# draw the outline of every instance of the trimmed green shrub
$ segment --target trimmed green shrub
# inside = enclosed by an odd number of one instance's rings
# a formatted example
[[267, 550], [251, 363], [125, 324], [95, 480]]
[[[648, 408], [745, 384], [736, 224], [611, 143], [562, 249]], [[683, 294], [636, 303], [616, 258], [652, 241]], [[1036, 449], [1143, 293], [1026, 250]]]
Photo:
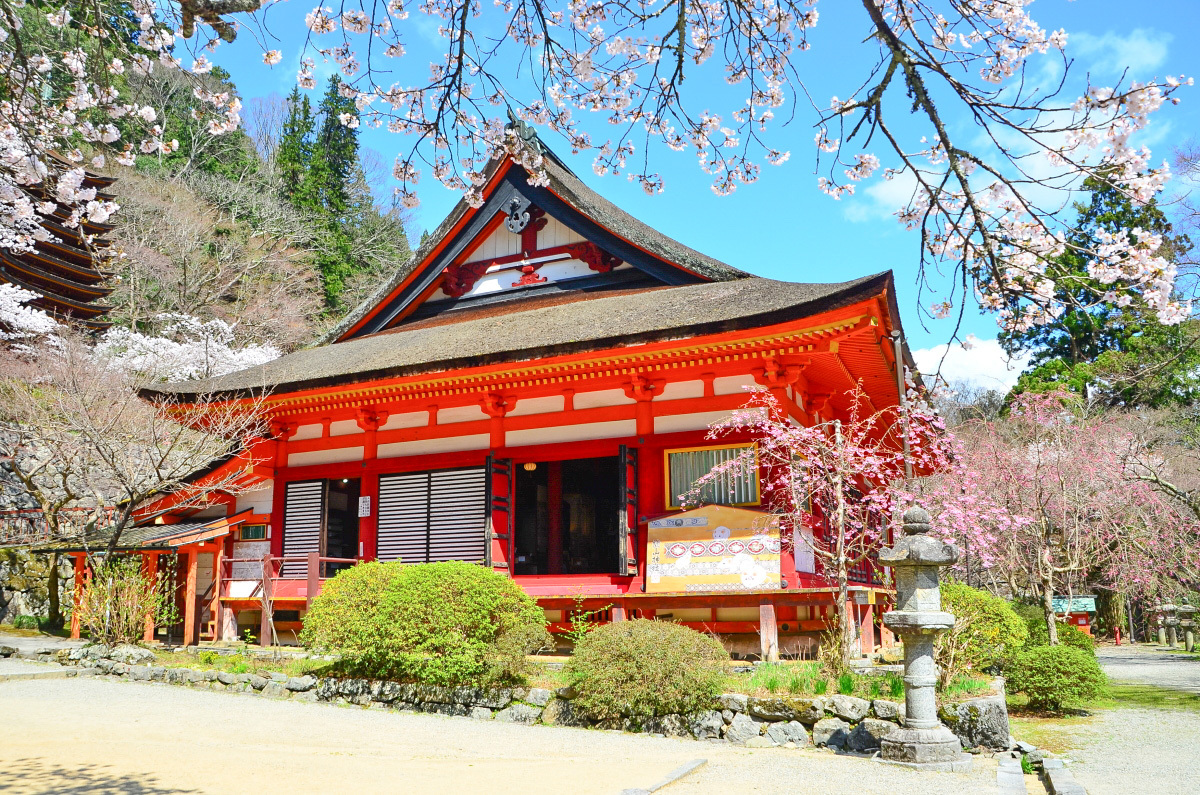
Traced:
[[40, 621], [36, 616], [28, 615], [19, 615], [13, 618], [12, 624], [15, 629], [36, 630], [40, 629]]
[[956, 678], [970, 672], [980, 672], [1000, 665], [1003, 660], [1023, 644], [1027, 636], [1027, 625], [1009, 602], [986, 591], [952, 581], [941, 584], [942, 609], [954, 615], [956, 620], [953, 628], [939, 636], [935, 644], [935, 656], [941, 672], [941, 683], [943, 687]]
[[[1086, 652], [1094, 656], [1094, 643], [1093, 639], [1077, 627], [1058, 621], [1056, 629], [1060, 645], [1069, 646]], [[1026, 647], [1049, 646], [1049, 635], [1045, 620], [1039, 611], [1038, 617], [1027, 619], [1028, 636], [1025, 643]]]
[[1015, 692], [1023, 692], [1028, 696], [1030, 706], [1038, 709], [1059, 710], [1063, 705], [1084, 702], [1100, 695], [1107, 681], [1094, 655], [1071, 646], [1031, 646], [1016, 654], [1008, 671], [1008, 687]]
[[722, 691], [729, 655], [717, 639], [672, 622], [637, 619], [604, 625], [583, 636], [563, 672], [578, 694], [573, 704], [585, 714], [600, 720], [628, 717], [638, 720], [669, 714], [684, 714], [708, 707]]
[[343, 570], [325, 584], [306, 614], [300, 641], [308, 647], [341, 654], [341, 669], [353, 675], [444, 685], [521, 682], [527, 671], [526, 655], [551, 643], [541, 608], [510, 579], [473, 563], [451, 562], [407, 565], [371, 562]]

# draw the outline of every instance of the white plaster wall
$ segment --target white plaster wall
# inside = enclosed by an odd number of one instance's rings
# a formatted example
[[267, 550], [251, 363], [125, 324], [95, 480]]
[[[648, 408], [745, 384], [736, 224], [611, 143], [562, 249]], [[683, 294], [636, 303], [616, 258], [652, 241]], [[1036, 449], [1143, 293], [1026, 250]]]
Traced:
[[519, 399], [514, 409], [508, 412], [508, 417], [564, 411], [566, 401], [562, 395], [536, 398]]
[[706, 429], [714, 422], [732, 415], [732, 411], [715, 411], [675, 415], [659, 416], [654, 418], [654, 432], [657, 434]]
[[610, 389], [577, 393], [574, 397], [573, 405], [575, 409], [582, 409], [631, 404], [637, 401], [628, 397], [622, 389]]
[[437, 410], [437, 425], [444, 425], [470, 421], [487, 420], [488, 416], [479, 405], [470, 405]]
[[379, 445], [377, 451], [377, 458], [388, 458], [485, 449], [489, 447], [490, 438], [489, 434], [475, 434], [469, 435], [395, 443], [383, 444]]
[[258, 514], [270, 514], [273, 506], [273, 481], [266, 481], [265, 483], [251, 491], [236, 495], [236, 513], [249, 509]]
[[390, 415], [385, 424], [381, 425], [379, 431], [415, 427], [420, 427], [428, 425], [429, 413], [425, 411], [419, 412], [410, 412]]
[[364, 454], [364, 446], [355, 446], [308, 452], [294, 453], [288, 455], [288, 467], [306, 466], [322, 464], [350, 462], [363, 460]]
[[543, 249], [564, 245], [575, 242], [580, 242], [585, 239], [572, 229], [554, 218], [547, 216], [548, 224], [538, 232], [537, 240], [538, 248]]
[[743, 375], [719, 377], [714, 380], [714, 394], [718, 395], [731, 394], [741, 394], [747, 391], [744, 387], [756, 385], [753, 376], [749, 374]]
[[636, 433], [636, 420], [630, 419], [615, 421], [583, 424], [546, 428], [511, 431], [506, 432], [506, 446], [515, 447], [539, 444], [550, 444], [608, 438], [631, 436]]
[[317, 438], [321, 437], [323, 428], [321, 424], [308, 424], [299, 426], [296, 432], [289, 440], [294, 441]]
[[358, 424], [356, 420], [342, 420], [340, 421], [332, 422], [330, 426], [330, 437], [358, 434], [364, 432]]
[[694, 381], [672, 382], [665, 385], [661, 393], [655, 397], [655, 401], [664, 400], [673, 400], [704, 397], [704, 382], [699, 380]]

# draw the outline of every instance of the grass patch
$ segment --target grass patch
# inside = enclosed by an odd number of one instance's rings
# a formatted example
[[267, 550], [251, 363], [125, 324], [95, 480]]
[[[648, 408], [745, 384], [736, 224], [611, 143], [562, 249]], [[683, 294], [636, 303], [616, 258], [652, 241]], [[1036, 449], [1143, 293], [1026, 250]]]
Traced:
[[1029, 714], [1010, 714], [1010, 731], [1014, 737], [1056, 754], [1066, 753], [1078, 747], [1075, 732], [1079, 727], [1088, 725], [1095, 718], [1064, 715], [1058, 716], [1045, 716]]
[[1109, 682], [1106, 695], [1089, 705], [1098, 708], [1134, 708], [1157, 709], [1174, 709], [1196, 711], [1200, 712], [1200, 693], [1190, 693], [1144, 684], [1121, 683]]
[[277, 658], [246, 656], [239, 654], [218, 654], [210, 650], [197, 653], [179, 653], [152, 649], [160, 666], [171, 668], [189, 668], [214, 670], [232, 673], [278, 673], [297, 677], [306, 675], [325, 676], [335, 673], [335, 665], [334, 661], [299, 658]]

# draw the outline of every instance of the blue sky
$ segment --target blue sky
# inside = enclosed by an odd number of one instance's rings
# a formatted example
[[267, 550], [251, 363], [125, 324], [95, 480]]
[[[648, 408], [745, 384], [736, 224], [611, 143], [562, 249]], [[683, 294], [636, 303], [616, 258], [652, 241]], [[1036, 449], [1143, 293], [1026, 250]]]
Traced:
[[[591, 155], [570, 156], [568, 148], [546, 133], [547, 141], [589, 185], [638, 218], [688, 245], [759, 276], [795, 281], [841, 281], [888, 269], [896, 273], [900, 305], [911, 348], [939, 353], [954, 329], [954, 320], [932, 320], [917, 311], [918, 237], [904, 230], [892, 215], [897, 205], [881, 187], [860, 186], [858, 195], [837, 202], [816, 190], [810, 112], [801, 104], [791, 125], [775, 127], [770, 143], [793, 154], [782, 167], [763, 166], [762, 178], [726, 197], [715, 196], [692, 154], [653, 150], [654, 165], [667, 181], [665, 193], [651, 197], [623, 177], [596, 177], [591, 170]], [[1200, 5], [1193, 0], [1040, 0], [1031, 7], [1032, 16], [1046, 29], [1065, 28], [1069, 35], [1067, 55], [1075, 60], [1071, 73], [1089, 73], [1094, 84], [1112, 85], [1127, 67], [1131, 79], [1200, 74], [1200, 56], [1194, 43], [1200, 31]], [[811, 35], [812, 49], [796, 62], [815, 97], [846, 96], [864, 77], [870, 53], [851, 45], [861, 40], [867, 29], [860, 3], [820, 0], [821, 21]], [[245, 99], [287, 93], [293, 85], [304, 29], [305, 0], [294, 0], [271, 9], [270, 28], [281, 39], [269, 46], [283, 50], [284, 62], [270, 70], [261, 63], [261, 48], [246, 31], [234, 45], [219, 47], [213, 60], [230, 70]], [[1200, 135], [1200, 85], [1183, 91], [1180, 105], [1161, 109], [1142, 142], [1152, 147], [1157, 162], [1186, 140]], [[997, 346], [984, 343], [970, 352], [953, 345], [946, 367], [951, 375], [970, 376], [981, 383], [1012, 382], [1016, 372], [1006, 372]], [[459, 198], [427, 177], [420, 183], [416, 227], [432, 230]], [[434, 38], [416, 9], [409, 20], [418, 26], [405, 68], [424, 70]], [[364, 129], [361, 140], [390, 163], [406, 141], [385, 131]], [[971, 308], [967, 313], [960, 334], [991, 341], [998, 331], [993, 319]], [[712, 83], [714, 110], [729, 107]], [[1053, 74], [1053, 65], [1044, 62], [1043, 73]], [[592, 133], [605, 135], [600, 125]]]

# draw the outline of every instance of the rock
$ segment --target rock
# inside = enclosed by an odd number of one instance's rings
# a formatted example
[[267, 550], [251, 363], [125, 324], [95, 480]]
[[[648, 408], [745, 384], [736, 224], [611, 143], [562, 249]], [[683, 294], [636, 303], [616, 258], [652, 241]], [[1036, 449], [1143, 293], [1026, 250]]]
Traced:
[[698, 740], [719, 739], [722, 729], [725, 725], [721, 711], [709, 710], [692, 715], [689, 722], [689, 728], [693, 736]]
[[902, 705], [896, 702], [876, 699], [872, 703], [872, 711], [876, 717], [884, 720], [899, 721], [902, 709]]
[[846, 746], [849, 750], [864, 752], [876, 750], [881, 747], [881, 740], [901, 728], [896, 723], [876, 718], [864, 718], [853, 730], [847, 739]]
[[190, 668], [181, 669], [183, 670], [183, 681], [190, 683], [194, 683], [205, 680], [204, 679], [203, 673]]
[[879, 662], [885, 664], [899, 664], [904, 662], [904, 655], [903, 646], [899, 645], [882, 649], [879, 653], [878, 658]]
[[726, 709], [736, 713], [743, 712], [747, 709], [748, 696], [742, 694], [730, 693], [720, 695], [717, 700], [722, 709]]
[[642, 728], [648, 733], [659, 734], [669, 737], [691, 737], [688, 721], [682, 716], [677, 714], [671, 714], [647, 719]]
[[1003, 696], [997, 695], [973, 699], [958, 704], [956, 711], [958, 719], [953, 729], [965, 747], [972, 748], [977, 747], [992, 750], [1004, 750], [1008, 748], [1010, 729], [1006, 706]]
[[295, 701], [310, 703], [316, 703], [318, 699], [315, 691], [311, 690], [306, 692], [296, 693], [292, 700]]
[[269, 681], [267, 678], [257, 675], [251, 675], [248, 682], [254, 690], [259, 691], [266, 687], [266, 686]]
[[732, 710], [724, 709], [720, 712], [724, 723], [727, 725], [731, 723], [735, 714]]
[[212, 682], [216, 682], [218, 679], [218, 672], [214, 670], [205, 670], [201, 672], [201, 673], [205, 681]]
[[557, 694], [558, 698], [569, 700], [575, 699], [578, 695], [575, 686], [567, 686], [558, 689]]
[[434, 714], [438, 714], [457, 717], [465, 717], [470, 715], [471, 708], [465, 705], [453, 703], [448, 704], [442, 703], [427, 703], [420, 705], [421, 711]]
[[1038, 750], [1037, 746], [1031, 744], [1023, 741], [1016, 741], [1015, 746], [1022, 754], [1028, 754]]
[[544, 709], [541, 718], [543, 722], [549, 725], [566, 726], [586, 726], [587, 722], [585, 718], [575, 712], [572, 702], [565, 699], [557, 698], [551, 700]]
[[153, 666], [149, 668], [149, 677], [151, 681], [166, 681], [167, 668], [160, 666]]
[[281, 683], [286, 682], [289, 677], [285, 674], [278, 672], [269, 672], [268, 677], [272, 680]]
[[[478, 690], [473, 693], [471, 699], [468, 703], [493, 710], [502, 709], [508, 706], [513, 701], [513, 691], [509, 688], [498, 688], [489, 690]], [[539, 706], [544, 706], [546, 702], [542, 702]]]
[[844, 747], [849, 736], [850, 730], [849, 724], [838, 718], [823, 718], [814, 725], [812, 738], [814, 745], [819, 747], [824, 746], [835, 748], [840, 748]]
[[227, 685], [235, 684], [237, 681], [236, 675], [229, 672], [222, 671], [217, 674], [217, 681]]
[[513, 703], [508, 707], [496, 713], [495, 719], [504, 722], [527, 724], [534, 724], [542, 714], [542, 709], [522, 703]]
[[[17, 649], [14, 647], [4, 645], [0, 645], [0, 657], [10, 657], [17, 654]], [[81, 651], [80, 649], [75, 651]]]
[[113, 662], [111, 669], [111, 673], [118, 676], [124, 676], [130, 673], [131, 668], [128, 664], [116, 662]]
[[748, 698], [747, 710], [751, 715], [768, 721], [798, 721], [811, 725], [824, 716], [825, 699], [818, 697], [772, 697], [768, 698]]
[[276, 681], [270, 681], [264, 687], [261, 692], [263, 696], [271, 698], [287, 698], [292, 694], [282, 684]]
[[727, 728], [725, 736], [728, 741], [734, 744], [743, 745], [749, 740], [760, 735], [763, 729], [764, 723], [755, 719], [743, 712], [738, 712]]
[[794, 720], [787, 722], [777, 722], [768, 726], [766, 734], [778, 745], [784, 745], [791, 743], [798, 747], [810, 747], [812, 743], [807, 730], [803, 723]]
[[129, 679], [136, 681], [149, 681], [151, 678], [151, 670], [149, 667], [141, 666], [131, 666], [127, 675]]
[[106, 656], [110, 659], [123, 663], [131, 665], [139, 665], [151, 663], [156, 660], [156, 656], [151, 651], [135, 646], [127, 644], [117, 645]]
[[309, 675], [301, 677], [291, 677], [283, 684], [289, 691], [296, 692], [305, 692], [314, 688], [317, 683], [317, 679]]
[[470, 707], [469, 717], [476, 720], [491, 720], [493, 716], [492, 710], [484, 707]]
[[534, 705], [544, 707], [553, 696], [553, 692], [548, 689], [542, 688], [531, 688], [526, 696], [525, 701]]
[[779, 744], [769, 736], [761, 735], [759, 736], [752, 737], [744, 743], [744, 747], [755, 748], [763, 748], [774, 747]]
[[872, 704], [864, 699], [840, 694], [830, 697], [825, 707], [836, 716], [852, 723], [856, 722], [864, 718], [870, 710]]

